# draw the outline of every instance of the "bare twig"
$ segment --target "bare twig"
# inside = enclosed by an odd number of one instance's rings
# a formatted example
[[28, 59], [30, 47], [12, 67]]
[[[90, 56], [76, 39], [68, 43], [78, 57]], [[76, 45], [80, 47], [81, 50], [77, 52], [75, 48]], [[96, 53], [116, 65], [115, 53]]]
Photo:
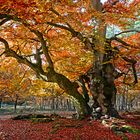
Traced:
[[122, 34], [131, 32], [135, 32], [140, 33], [140, 31], [135, 29], [131, 30], [123, 31], [117, 34], [115, 34], [115, 38], [116, 37]]

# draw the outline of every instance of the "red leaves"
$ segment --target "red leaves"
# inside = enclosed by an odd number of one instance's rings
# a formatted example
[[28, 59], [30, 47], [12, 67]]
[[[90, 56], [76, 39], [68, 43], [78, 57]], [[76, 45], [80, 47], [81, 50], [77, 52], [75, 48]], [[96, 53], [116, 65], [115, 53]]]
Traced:
[[[117, 135], [112, 131], [108, 128], [104, 126], [99, 122], [101, 121], [92, 121], [86, 120], [88, 119], [83, 120], [63, 119], [62, 118], [48, 123], [31, 123], [30, 121], [12, 120], [0, 120], [0, 140], [27, 140], [49, 140], [47, 139], [56, 140], [121, 140], [123, 136]], [[137, 113], [137, 115], [132, 114], [128, 113], [130, 114], [125, 114], [123, 115], [126, 123], [134, 128], [140, 129], [139, 122], [140, 117]], [[140, 134], [133, 134], [128, 132], [124, 134], [130, 140], [138, 140]]]
[[49, 30], [46, 37], [50, 38], [54, 37], [58, 37], [58, 35], [57, 30], [53, 29], [52, 29], [50, 30]]
[[[2, 120], [0, 122], [1, 127], [0, 128], [0, 138], [3, 140], [18, 140], [16, 139], [25, 140], [32, 140], [30, 139], [37, 140], [44, 140], [48, 139], [57, 140], [73, 140], [77, 139], [84, 140], [101, 140], [105, 139], [112, 140], [120, 140], [120, 137], [114, 135], [112, 131], [106, 128], [99, 123], [101, 122], [95, 121], [90, 122], [86, 120], [78, 121], [80, 120], [62, 119], [60, 120], [56, 120], [55, 122], [47, 123], [40, 123], [34, 124], [28, 121]], [[54, 131], [54, 133], [51, 133], [52, 131], [55, 127], [53, 126], [57, 126], [57, 130]]]

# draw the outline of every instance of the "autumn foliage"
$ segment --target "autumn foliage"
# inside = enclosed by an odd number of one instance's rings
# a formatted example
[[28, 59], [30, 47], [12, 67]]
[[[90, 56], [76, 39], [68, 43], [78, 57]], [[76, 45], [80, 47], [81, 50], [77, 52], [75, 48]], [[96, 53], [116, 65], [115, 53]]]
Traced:
[[[139, 122], [139, 114], [135, 115], [125, 113], [120, 116], [115, 107], [115, 99], [117, 93], [123, 93], [126, 85], [128, 89], [128, 95], [140, 90], [139, 78], [140, 70], [140, 21], [140, 0], [106, 0], [104, 3], [100, 0], [0, 0], [0, 104], [3, 98], [8, 97], [17, 104], [18, 100], [25, 101], [29, 96], [40, 97], [57, 96], [61, 95], [70, 97], [76, 105], [77, 115], [86, 119], [80, 120], [60, 118], [56, 118], [52, 122], [46, 123], [34, 123], [28, 120], [0, 120], [0, 139], [13, 140], [17, 139], [24, 140], [47, 140], [45, 139], [61, 140], [119, 140], [123, 139], [138, 140], [140, 135], [138, 134], [132, 134], [127, 131], [118, 135], [112, 129], [101, 124], [102, 120], [106, 116], [112, 119], [106, 119], [109, 123], [113, 120], [112, 117], [121, 117], [130, 125], [137, 129], [140, 129]], [[116, 125], [113, 121], [112, 125]], [[96, 109], [99, 109], [98, 114]]]
[[[139, 0], [127, 1], [109, 0], [102, 4], [99, 0], [95, 1], [87, 0], [65, 0], [61, 1], [55, 0], [50, 1], [42, 0], [0, 0], [0, 31], [1, 29], [0, 38], [0, 52], [1, 59], [6, 59], [4, 65], [8, 65], [12, 70], [12, 62], [15, 66], [17, 62], [13, 59], [11, 64], [5, 57], [13, 57], [20, 63], [27, 66], [32, 74], [46, 82], [57, 83], [61, 89], [69, 95], [74, 97], [80, 104], [81, 112], [88, 113], [92, 113], [85, 96], [92, 95], [95, 102], [97, 102], [96, 106], [101, 106], [105, 113], [112, 105], [111, 101], [116, 91], [114, 81], [116, 84], [126, 84], [133, 88], [138, 82], [137, 73], [139, 69], [139, 39], [140, 35], [139, 30], [132, 27], [139, 21], [140, 5]], [[84, 78], [85, 88], [88, 87], [86, 94], [82, 88], [81, 83], [79, 85], [79, 79], [81, 75], [86, 75], [89, 79], [88, 83]], [[119, 32], [115, 32], [110, 38], [106, 38], [108, 27], [113, 26], [117, 29], [119, 29]], [[24, 88], [29, 86], [23, 83], [20, 88], [25, 92]], [[17, 79], [12, 81], [17, 88], [16, 83], [20, 83]], [[81, 93], [77, 90], [80, 86], [83, 91]], [[11, 81], [9, 87], [13, 89]], [[99, 97], [100, 93], [101, 93], [103, 97]], [[34, 76], [30, 75], [31, 79]], [[14, 79], [17, 75], [15, 73]], [[4, 83], [3, 79], [1, 83]], [[43, 84], [39, 86], [42, 87]]]

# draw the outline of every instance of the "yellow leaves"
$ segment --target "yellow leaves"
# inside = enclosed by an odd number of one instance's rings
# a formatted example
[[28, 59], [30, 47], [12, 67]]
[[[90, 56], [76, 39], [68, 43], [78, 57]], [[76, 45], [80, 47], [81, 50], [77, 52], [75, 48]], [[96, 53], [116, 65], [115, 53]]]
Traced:
[[136, 93], [140, 93], [140, 79], [139, 79], [138, 83], [134, 85], [133, 90], [139, 91], [139, 92]]
[[23, 97], [27, 96], [27, 94], [29, 91], [30, 85], [31, 87], [30, 78], [29, 80], [28, 75], [26, 71], [26, 67], [25, 66], [23, 67], [16, 62], [15, 59], [14, 59], [8, 58], [10, 59], [4, 59], [6, 60], [0, 63], [1, 64], [2, 64], [0, 68], [0, 94], [2, 94], [3, 90], [4, 89], [7, 95], [8, 94], [10, 96], [15, 97], [15, 95], [18, 95], [19, 97]]
[[137, 14], [139, 10], [140, 9], [138, 5], [140, 5], [140, 2], [136, 3], [138, 4], [134, 3], [137, 1], [135, 0], [134, 1], [124, 2], [118, 2], [113, 6], [108, 2], [106, 2], [105, 6], [104, 4], [104, 8], [106, 12], [104, 14], [103, 19], [104, 19], [106, 23], [111, 23], [120, 27], [123, 28], [131, 24], [131, 21], [134, 20], [134, 21], [138, 19], [135, 18], [137, 18]]
[[38, 8], [41, 12], [45, 12], [45, 11], [50, 9], [52, 5], [53, 4], [49, 1], [51, 0], [35, 0], [36, 4], [38, 7]]
[[32, 88], [30, 90], [30, 94], [34, 96], [40, 97], [44, 97], [57, 96], [61, 95], [63, 92], [63, 90], [59, 88], [59, 86], [57, 84], [48, 82], [49, 83], [45, 82], [41, 81], [43, 80], [36, 79], [32, 81]]
[[63, 30], [58, 33], [58, 37], [50, 38], [49, 41], [49, 50], [54, 63], [55, 69], [57, 72], [62, 73], [69, 78], [73, 80], [77, 78], [80, 74], [85, 72], [86, 71], [88, 66], [92, 63], [93, 59], [93, 55], [92, 52], [84, 50], [84, 44], [79, 41], [78, 39], [74, 38], [71, 37], [70, 33]]

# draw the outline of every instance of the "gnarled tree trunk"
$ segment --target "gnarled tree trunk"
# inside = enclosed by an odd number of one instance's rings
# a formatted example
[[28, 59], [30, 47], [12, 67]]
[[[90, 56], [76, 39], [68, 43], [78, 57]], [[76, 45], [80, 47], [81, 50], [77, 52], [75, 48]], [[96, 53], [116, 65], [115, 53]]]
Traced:
[[[113, 50], [112, 50], [111, 46], [111, 42], [108, 42], [106, 39], [106, 26], [103, 20], [96, 19], [97, 24], [98, 23], [97, 31], [98, 33], [96, 38], [95, 36], [94, 46], [95, 50], [94, 48], [93, 55], [95, 56], [93, 61], [94, 61], [92, 70], [91, 70], [89, 75], [90, 79], [90, 90], [92, 94], [94, 103], [93, 104], [93, 108], [101, 107], [102, 111], [102, 115], [107, 114], [110, 116], [118, 116], [118, 114], [116, 110], [114, 109], [113, 100], [116, 94], [116, 88], [114, 83], [115, 77], [115, 69], [113, 65], [110, 61], [114, 56]], [[95, 10], [102, 14], [102, 12], [103, 8], [100, 0], [95, 0], [97, 1], [91, 0], [92, 6]]]
[[114, 82], [116, 77], [117, 77], [118, 73], [115, 69], [115, 68], [111, 62], [110, 62], [111, 60], [114, 56], [115, 55], [113, 51], [112, 50], [111, 45], [108, 49], [108, 47], [105, 47], [105, 49], [106, 53], [104, 53], [102, 58], [102, 60], [100, 56], [102, 55], [102, 54], [95, 52], [96, 59], [95, 60], [93, 68], [91, 69], [89, 73], [90, 79], [90, 88], [93, 98], [94, 103], [93, 104], [93, 108], [101, 107], [103, 116], [104, 115], [107, 114], [107, 115], [115, 117], [119, 117], [119, 115], [115, 108], [114, 107], [116, 92], [117, 92], [116, 87]]

